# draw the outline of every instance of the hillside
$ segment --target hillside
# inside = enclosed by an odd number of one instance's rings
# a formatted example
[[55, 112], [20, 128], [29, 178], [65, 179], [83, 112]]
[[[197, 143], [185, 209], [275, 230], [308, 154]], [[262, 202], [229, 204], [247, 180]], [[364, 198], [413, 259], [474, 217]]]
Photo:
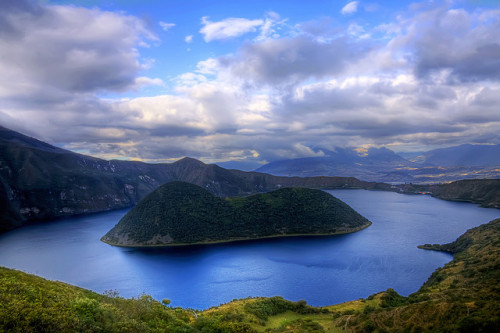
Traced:
[[104, 160], [61, 149], [0, 126], [0, 208], [0, 232], [4, 232], [23, 225], [28, 222], [53, 219], [59, 217], [118, 209], [132, 206], [162, 184], [175, 180], [186, 181], [203, 187], [219, 197], [239, 196], [268, 191], [284, 186], [323, 187], [333, 188], [344, 187], [372, 188], [380, 185], [362, 182], [356, 179], [338, 177], [315, 179], [290, 179], [257, 173], [248, 173], [236, 170], [227, 170], [215, 165], [208, 165], [191, 158], [185, 158], [173, 163], [152, 164], [130, 161]]
[[[362, 181], [353, 177], [295, 177], [275, 176], [258, 172], [247, 172], [236, 170], [228, 170], [212, 164], [206, 164], [191, 158], [185, 158], [173, 163], [151, 164], [131, 161], [103, 160], [58, 148], [0, 126], [0, 233], [22, 226], [29, 222], [48, 220], [60, 217], [131, 207], [159, 186], [167, 182], [176, 180], [190, 182], [206, 189], [216, 196], [223, 197], [246, 196], [251, 194], [265, 192], [285, 187], [301, 187], [321, 189], [356, 188], [413, 193], [428, 191], [438, 192], [435, 187], [418, 187], [411, 185], [392, 186], [384, 183]], [[461, 194], [459, 200], [473, 201], [489, 207], [499, 207], [500, 186], [495, 186], [488, 196], [471, 196], [457, 187], [456, 192]], [[418, 177], [435, 182], [441, 177], [442, 169], [438, 167], [419, 169]], [[463, 168], [456, 168], [452, 170], [456, 177], [464, 176]], [[442, 198], [452, 200], [453, 190]], [[487, 180], [473, 180], [479, 184]], [[475, 177], [480, 177], [481, 173], [474, 172]], [[378, 152], [385, 156], [387, 151]]]
[[258, 194], [243, 198], [223, 199], [215, 196], [205, 189], [189, 183], [176, 181], [165, 184], [154, 191], [141, 201], [121, 219], [117, 225], [102, 237], [102, 241], [113, 245], [124, 246], [160, 246], [220, 242], [292, 235], [334, 234], [357, 231], [370, 225], [370, 222], [357, 213], [345, 203], [322, 191], [302, 188], [285, 188], [262, 194]]
[[162, 304], [146, 295], [133, 299], [123, 299], [111, 290], [103, 295], [59, 282], [53, 282], [28, 274], [0, 267], [0, 331], [36, 332], [53, 331], [121, 332], [125, 331], [142, 332], [166, 331], [171, 332], [340, 332], [496, 332], [500, 330], [500, 289], [498, 285], [500, 278], [500, 218], [486, 224], [468, 231], [454, 242], [446, 245], [424, 245], [423, 248], [448, 251], [454, 254], [454, 259], [442, 268], [438, 268], [418, 291], [408, 297], [401, 296], [391, 289], [359, 300], [321, 308], [308, 306], [306, 301], [291, 302], [279, 297], [242, 299], [203, 311], [167, 307], [168, 299]]
[[478, 179], [476, 180], [461, 180], [445, 184], [427, 185], [419, 185], [409, 184], [397, 186], [402, 193], [427, 193], [437, 198], [444, 200], [470, 202], [479, 204], [483, 207], [494, 208], [500, 208], [500, 179]]

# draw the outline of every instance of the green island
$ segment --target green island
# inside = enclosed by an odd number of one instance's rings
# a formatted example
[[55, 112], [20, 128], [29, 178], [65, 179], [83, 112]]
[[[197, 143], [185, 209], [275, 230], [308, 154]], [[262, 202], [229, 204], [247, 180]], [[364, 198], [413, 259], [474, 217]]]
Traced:
[[0, 267], [0, 331], [13, 332], [344, 332], [499, 332], [500, 325], [500, 218], [486, 224], [469, 230], [452, 243], [444, 245], [426, 245], [422, 247], [437, 250], [444, 250], [454, 254], [454, 259], [443, 267], [436, 270], [419, 290], [408, 297], [401, 296], [391, 289], [355, 301], [324, 307], [311, 307], [303, 300], [296, 302], [288, 301], [280, 297], [240, 299], [203, 311], [171, 307], [168, 298], [160, 302], [147, 295], [141, 295], [136, 298], [124, 299], [114, 291], [107, 291], [103, 295], [64, 283], [51, 281], [15, 270]]
[[266, 193], [252, 195], [247, 197], [219, 198], [203, 188], [186, 182], [174, 181], [161, 186], [142, 200], [121, 219], [101, 240], [111, 245], [132, 247], [155, 246], [167, 246], [216, 243], [275, 237], [306, 235], [331, 235], [358, 231], [371, 225], [369, 221], [340, 200], [321, 190], [302, 188], [285, 188]]

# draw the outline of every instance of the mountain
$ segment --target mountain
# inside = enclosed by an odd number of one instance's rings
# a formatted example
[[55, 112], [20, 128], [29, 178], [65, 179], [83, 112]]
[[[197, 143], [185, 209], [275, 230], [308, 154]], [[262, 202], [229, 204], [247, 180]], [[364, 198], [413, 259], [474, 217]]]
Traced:
[[425, 244], [420, 248], [448, 252], [454, 255], [453, 260], [435, 271], [418, 291], [405, 298], [391, 289], [354, 301], [323, 307], [311, 307], [304, 299], [293, 303], [278, 296], [249, 298], [238, 300], [202, 311], [168, 306], [170, 300], [164, 299], [162, 303], [145, 294], [133, 299], [124, 299], [112, 291], [100, 294], [60, 282], [49, 281], [33, 275], [0, 267], [0, 331], [11, 332], [121, 332], [125, 331], [140, 332], [162, 331], [169, 332], [391, 332], [500, 332], [500, 291], [498, 284], [500, 277], [500, 218], [481, 226], [471, 229], [450, 244], [438, 245]]
[[460, 146], [438, 149], [429, 151], [422, 154], [413, 159], [413, 161], [420, 163], [438, 166], [451, 167], [449, 166], [488, 167], [500, 167], [500, 145], [477, 145], [465, 144]]
[[52, 219], [63, 216], [68, 216], [131, 207], [152, 191], [164, 183], [175, 180], [185, 181], [201, 186], [219, 197], [242, 196], [290, 186], [321, 188], [388, 188], [388, 185], [363, 182], [351, 177], [347, 178], [340, 177], [298, 178], [276, 177], [262, 173], [227, 170], [212, 164], [208, 165], [191, 158], [184, 158], [174, 163], [150, 164], [141, 162], [113, 160], [109, 161], [84, 155], [61, 149], [0, 126], [0, 233], [23, 225], [28, 222]]
[[291, 159], [271, 162], [257, 169], [255, 171], [284, 176], [306, 176], [310, 177], [322, 175], [327, 176], [351, 176], [366, 181], [398, 183], [418, 183], [423, 184], [452, 181], [467, 178], [475, 179], [482, 178], [500, 178], [500, 145], [494, 146], [482, 146], [464, 145], [425, 153], [410, 161], [386, 148], [372, 148], [366, 151], [361, 151], [354, 149], [344, 149], [338, 148], [334, 151], [324, 150], [326, 156]]
[[27, 221], [49, 219], [61, 216], [102, 211], [132, 206], [148, 193], [172, 177], [171, 172], [161, 165], [155, 165], [138, 162], [116, 161], [108, 161], [79, 154], [64, 150], [4, 128], [0, 128], [0, 203], [3, 208], [0, 221], [0, 231], [8, 230]]
[[[184, 158], [174, 163], [152, 164], [132, 161], [104, 160], [64, 150], [0, 126], [0, 233], [21, 226], [28, 222], [54, 219], [60, 217], [131, 207], [159, 186], [168, 182], [176, 180], [192, 183], [202, 187], [219, 197], [245, 196], [286, 187], [300, 187], [321, 189], [356, 188], [414, 193], [430, 191], [419, 188], [411, 188], [405, 189], [406, 185], [391, 185], [383, 183], [362, 181], [353, 177], [295, 177], [275, 176], [258, 172], [246, 172], [238, 170], [228, 170], [213, 164], [206, 164], [191, 158]], [[433, 183], [443, 179], [448, 180], [466, 178], [463, 168], [450, 168], [453, 172], [451, 179], [441, 176], [444, 171], [439, 167], [423, 167], [415, 171], [413, 177]], [[399, 159], [387, 150], [371, 150], [371, 161], [386, 159], [399, 163]], [[476, 170], [470, 173], [475, 177], [494, 178], [496, 174], [489, 172], [480, 173]], [[361, 158], [350, 151], [338, 152], [347, 159], [356, 159]], [[404, 169], [392, 173], [389, 177], [408, 174]], [[355, 173], [356, 167], [346, 167], [343, 174]], [[478, 203], [488, 206], [492, 199], [488, 198]], [[500, 190], [498, 186], [493, 192], [493, 200]], [[377, 168], [373, 167], [366, 172], [376, 172]], [[326, 152], [329, 157], [336, 152]], [[466, 192], [461, 200], [467, 197]], [[477, 196], [470, 200], [476, 201]], [[482, 182], [476, 179], [477, 184]]]
[[107, 233], [101, 240], [112, 245], [125, 246], [162, 246], [220, 242], [297, 235], [337, 234], [358, 231], [372, 224], [342, 201], [323, 191], [303, 188], [286, 188], [242, 198], [223, 199], [196, 185], [184, 182], [176, 181], [161, 186], [142, 200], [123, 217], [116, 226]]
[[346, 149], [338, 148], [334, 151], [330, 151], [324, 150], [326, 156], [299, 158], [272, 162], [257, 169], [254, 171], [283, 176], [299, 176], [303, 177], [326, 176], [349, 176], [358, 178], [368, 181], [373, 181], [382, 179], [385, 181], [411, 181], [412, 177], [406, 173], [406, 169], [413, 167], [413, 162], [406, 160], [387, 148], [371, 148], [366, 151], [360, 152], [353, 149]]

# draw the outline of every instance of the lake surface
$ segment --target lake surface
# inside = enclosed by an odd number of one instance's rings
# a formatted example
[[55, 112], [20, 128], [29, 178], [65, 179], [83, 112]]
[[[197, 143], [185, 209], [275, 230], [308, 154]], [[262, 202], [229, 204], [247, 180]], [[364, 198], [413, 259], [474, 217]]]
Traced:
[[500, 217], [500, 210], [480, 208], [473, 204], [442, 201], [428, 196], [413, 196], [394, 193], [359, 190], [333, 190], [328, 192], [343, 200], [374, 223], [369, 228], [354, 234], [324, 237], [298, 237], [192, 247], [155, 249], [128, 249], [109, 246], [99, 240], [127, 211], [118, 211], [31, 225], [0, 236], [0, 265], [36, 274], [49, 279], [62, 281], [99, 292], [112, 289], [124, 297], [135, 297], [143, 293], [151, 294], [155, 299], [171, 298], [173, 306], [203, 309], [250, 296], [280, 296], [293, 301], [303, 299], [315, 306], [329, 305], [356, 299], [391, 288], [404, 295], [417, 291], [435, 269], [451, 260], [452, 256], [440, 252], [420, 250], [415, 246], [426, 243], [446, 243], [454, 240], [468, 229]]

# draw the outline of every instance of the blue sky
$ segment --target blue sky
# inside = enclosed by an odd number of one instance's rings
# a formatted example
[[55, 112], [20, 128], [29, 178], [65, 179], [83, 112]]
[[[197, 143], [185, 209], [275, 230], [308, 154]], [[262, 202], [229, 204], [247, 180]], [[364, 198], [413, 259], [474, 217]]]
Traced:
[[143, 0], [121, 1], [26, 1], [0, 0], [0, 124], [65, 148], [99, 157], [162, 162], [189, 156], [208, 162], [232, 161], [249, 163], [254, 166], [278, 159], [323, 155], [323, 150], [338, 147], [387, 147], [396, 151], [419, 151], [465, 143], [500, 144], [500, 6], [498, 1], [481, 0], [445, 1], [340, 1], [336, 0], [288, 1]]

